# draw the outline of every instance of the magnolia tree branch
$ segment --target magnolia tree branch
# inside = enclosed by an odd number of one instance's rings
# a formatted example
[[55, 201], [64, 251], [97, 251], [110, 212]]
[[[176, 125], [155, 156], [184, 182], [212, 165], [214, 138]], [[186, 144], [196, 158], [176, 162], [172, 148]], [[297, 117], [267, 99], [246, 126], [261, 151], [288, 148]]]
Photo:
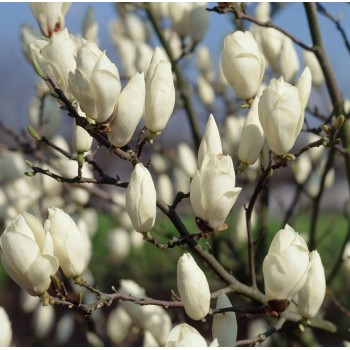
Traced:
[[288, 37], [296, 44], [304, 49], [309, 51], [313, 51], [313, 48], [307, 45], [291, 34], [281, 27], [274, 24], [270, 21], [264, 22], [258, 20], [254, 17], [247, 14], [242, 11], [236, 3], [226, 3], [224, 2], [212, 8], [207, 8], [207, 11], [211, 11], [220, 14], [233, 13], [236, 19], [245, 20], [255, 24], [259, 26], [269, 28], [273, 28], [279, 31]]
[[337, 29], [340, 33], [344, 41], [344, 43], [346, 47], [350, 54], [350, 43], [348, 39], [345, 31], [341, 24], [341, 20], [338, 19], [333, 16], [322, 4], [318, 2], [316, 4], [318, 12], [331, 20], [335, 25]]

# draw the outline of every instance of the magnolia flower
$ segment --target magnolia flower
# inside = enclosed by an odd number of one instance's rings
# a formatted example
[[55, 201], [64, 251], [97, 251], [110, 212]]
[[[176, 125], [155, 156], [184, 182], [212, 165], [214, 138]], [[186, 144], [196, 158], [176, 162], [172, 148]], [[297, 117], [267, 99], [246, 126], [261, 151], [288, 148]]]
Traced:
[[193, 177], [197, 170], [197, 160], [195, 155], [192, 149], [187, 143], [182, 142], [177, 145], [177, 158], [180, 166], [182, 170], [186, 173], [188, 177]]
[[[233, 312], [227, 312], [225, 313], [219, 313], [214, 315], [212, 327], [212, 334], [214, 339], [217, 338], [220, 347], [231, 347], [235, 346], [236, 342], [237, 334], [237, 327], [236, 314]], [[232, 307], [232, 305], [229, 300], [229, 299], [223, 291], [220, 291], [217, 301], [216, 305], [216, 309]]]
[[201, 41], [207, 31], [209, 24], [209, 12], [206, 10], [207, 4], [206, 2], [199, 2], [197, 3], [192, 3], [192, 9], [189, 13], [188, 34], [192, 39], [195, 42]]
[[31, 2], [30, 6], [34, 16], [38, 23], [42, 33], [47, 37], [51, 37], [51, 35], [55, 32], [61, 31], [65, 26], [64, 17], [71, 4], [70, 2]]
[[166, 125], [173, 111], [175, 103], [175, 90], [172, 71], [170, 62], [167, 61], [159, 48], [156, 48], [146, 75], [146, 89], [145, 112], [145, 124], [148, 130], [156, 134], [162, 132]]
[[126, 193], [126, 208], [135, 230], [142, 233], [146, 233], [150, 231], [154, 225], [156, 214], [156, 201], [157, 195], [151, 175], [147, 169], [141, 163], [137, 163], [131, 175], [130, 181]]
[[311, 71], [310, 71], [309, 67], [305, 67], [303, 71], [296, 84], [297, 89], [298, 89], [301, 106], [303, 106], [302, 107], [304, 111], [306, 107], [311, 93], [312, 81]]
[[49, 216], [45, 223], [45, 230], [52, 235], [55, 256], [58, 258], [60, 266], [64, 274], [68, 277], [78, 277], [86, 268], [88, 263], [87, 258], [89, 254], [86, 248], [86, 238], [80, 231], [71, 217], [59, 208], [52, 207], [48, 209]]
[[251, 165], [255, 163], [259, 157], [260, 152], [262, 148], [265, 139], [264, 136], [264, 132], [259, 120], [258, 111], [258, 106], [259, 98], [256, 96], [251, 106], [242, 130], [239, 147], [238, 153], [238, 157], [240, 161], [246, 164]]
[[214, 230], [219, 229], [224, 223], [226, 218], [233, 206], [242, 188], [235, 187], [235, 173], [231, 156], [213, 155], [208, 154], [204, 159], [201, 167], [195, 175], [191, 184], [190, 195], [191, 203], [197, 217], [203, 220], [205, 224]]
[[111, 131], [108, 135], [110, 142], [117, 147], [121, 147], [125, 145], [130, 141], [141, 118], [144, 110], [145, 98], [145, 87], [144, 74], [136, 73], [128, 82], [124, 89], [121, 92], [117, 100], [117, 104], [113, 114], [113, 119], [111, 125]]
[[[128, 314], [131, 318], [135, 326], [151, 332], [153, 336], [161, 346], [165, 345], [166, 340], [171, 328], [171, 321], [170, 317], [162, 307], [154, 305], [146, 305], [144, 306], [138, 305], [132, 302], [124, 302], [120, 305]], [[132, 280], [123, 280], [120, 282], [121, 286], [119, 292], [124, 295], [140, 298], [146, 298], [146, 294], [145, 290]]]
[[220, 135], [214, 116], [210, 114], [204, 133], [201, 143], [198, 150], [198, 168], [200, 169], [202, 165], [204, 159], [207, 154], [212, 155], [217, 155], [222, 154], [222, 147]]
[[36, 296], [43, 294], [49, 287], [51, 282], [50, 275], [54, 275], [58, 269], [59, 265], [58, 260], [54, 255], [53, 243], [50, 233], [46, 233], [38, 219], [28, 213], [25, 212], [15, 218], [0, 237], [1, 255], [1, 260], [5, 270], [16, 283], [30, 294]]
[[140, 42], [136, 44], [135, 65], [135, 69], [136, 67], [137, 71], [146, 74], [152, 58], [153, 54], [153, 48], [148, 44], [144, 42]]
[[207, 344], [205, 340], [196, 329], [186, 323], [182, 323], [174, 327], [171, 331], [167, 339], [165, 347], [207, 347]]
[[121, 262], [129, 255], [130, 249], [130, 234], [125, 228], [120, 227], [109, 230], [107, 233], [107, 249], [111, 260], [114, 264]]
[[157, 183], [157, 197], [164, 201], [166, 203], [171, 204], [173, 201], [173, 188], [172, 181], [168, 175], [163, 173], [159, 175]]
[[74, 96], [79, 103], [81, 110], [89, 117], [100, 123], [106, 123], [112, 115], [115, 105], [121, 89], [119, 74], [116, 66], [110, 61], [105, 52], [102, 52], [94, 42], [87, 42], [80, 47], [75, 51], [76, 69], [69, 74], [69, 86]]
[[35, 337], [39, 339], [43, 339], [47, 337], [52, 330], [55, 323], [55, 316], [54, 307], [51, 305], [44, 306], [39, 304], [34, 313], [33, 322], [33, 329]]
[[206, 80], [212, 83], [215, 79], [214, 62], [213, 58], [211, 55], [209, 48], [206, 46], [201, 46], [196, 49], [196, 60], [197, 66], [202, 76], [204, 76]]
[[[44, 40], [36, 40], [31, 44], [31, 48], [34, 65], [38, 67], [45, 76], [51, 76], [60, 89], [62, 89], [66, 96], [70, 99], [72, 98], [71, 93], [68, 87], [68, 77], [69, 73], [74, 71], [76, 67], [76, 61], [74, 57], [74, 53], [78, 47], [82, 45], [84, 39], [79, 38], [69, 34], [67, 28], [61, 32], [54, 33], [48, 42]], [[52, 89], [51, 85], [47, 85]]]
[[137, 73], [137, 70], [135, 66], [136, 54], [136, 47], [135, 43], [124, 35], [114, 34], [114, 26], [112, 21], [110, 28], [112, 39], [117, 49], [118, 53], [124, 73], [125, 77], [131, 77]]
[[326, 282], [324, 268], [319, 254], [317, 250], [310, 252], [310, 268], [308, 272], [307, 278], [304, 286], [298, 294], [298, 310], [301, 315], [306, 318], [310, 318], [315, 316], [320, 308], [323, 302], [325, 296], [326, 290]]
[[250, 32], [235, 31], [237, 32], [226, 35], [224, 39], [221, 62], [222, 69], [226, 79], [233, 89], [238, 97], [245, 99], [253, 98], [258, 92], [264, 74], [265, 66], [265, 60], [263, 55], [259, 50], [257, 43]]
[[26, 169], [26, 164], [23, 156], [21, 153], [13, 151], [6, 151], [2, 154], [0, 154], [0, 166], [1, 170], [0, 175], [0, 180], [7, 182], [8, 181], [13, 181], [22, 178]]
[[[263, 262], [263, 273], [264, 277], [266, 298], [270, 306], [279, 312], [283, 312], [288, 306], [290, 301], [304, 286], [306, 281], [309, 268], [309, 252], [306, 244], [303, 238], [295, 232], [293, 228], [286, 224], [285, 228], [277, 232], [271, 243], [268, 253]], [[284, 305], [279, 308], [280, 302]]]
[[314, 52], [305, 50], [303, 56], [305, 65], [310, 69], [312, 77], [312, 84], [317, 87], [319, 87], [324, 81], [325, 80], [323, 72], [318, 60], [317, 59]]
[[198, 94], [200, 99], [205, 106], [210, 110], [213, 106], [215, 102], [215, 92], [212, 86], [203, 76], [199, 75], [197, 80], [198, 82]]
[[168, 5], [169, 18], [171, 22], [172, 29], [181, 37], [186, 37], [189, 33], [189, 15], [193, 5], [189, 2], [169, 2]]
[[74, 151], [79, 154], [84, 154], [84, 153], [89, 151], [91, 147], [93, 139], [87, 131], [82, 127], [76, 124], [75, 120], [74, 118], [73, 125], [73, 141], [72, 139], [73, 147]]
[[190, 253], [184, 253], [179, 259], [177, 265], [177, 287], [186, 312], [189, 317], [195, 320], [202, 320], [209, 312], [211, 295], [210, 294], [209, 285], [205, 275], [195, 261]]
[[7, 313], [4, 307], [0, 306], [0, 324], [1, 328], [0, 337], [0, 347], [8, 347], [11, 345], [13, 333], [12, 330], [12, 326]]
[[109, 313], [107, 321], [106, 330], [108, 336], [113, 345], [117, 345], [123, 341], [127, 336], [130, 329], [132, 325], [132, 320], [127, 311], [122, 307], [115, 308]]
[[273, 79], [263, 93], [260, 99], [258, 107], [258, 112], [261, 124], [264, 131], [266, 140], [271, 150], [278, 155], [282, 155], [285, 154], [294, 146], [296, 139], [300, 132], [304, 121], [304, 113], [303, 106], [300, 100], [298, 89], [288, 83], [284, 82], [282, 75], [279, 80]]
[[299, 68], [299, 63], [297, 53], [293, 44], [290, 38], [286, 36], [282, 33], [274, 28], [265, 28], [257, 27], [255, 32], [258, 34], [263, 52], [267, 60], [271, 66], [274, 72], [278, 74], [283, 76], [284, 80], [289, 82], [293, 79]]

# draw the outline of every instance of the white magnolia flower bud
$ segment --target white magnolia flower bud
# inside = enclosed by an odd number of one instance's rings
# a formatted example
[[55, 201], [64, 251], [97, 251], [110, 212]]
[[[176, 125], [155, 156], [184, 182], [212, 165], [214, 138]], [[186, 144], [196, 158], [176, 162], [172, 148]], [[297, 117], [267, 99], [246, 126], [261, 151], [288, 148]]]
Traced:
[[128, 82], [124, 89], [121, 92], [117, 100], [117, 104], [113, 115], [113, 119], [111, 125], [111, 131], [108, 135], [110, 142], [117, 147], [121, 147], [125, 145], [130, 141], [143, 114], [145, 101], [145, 87], [144, 74], [136, 73]]
[[174, 327], [169, 335], [166, 345], [166, 347], [207, 347], [206, 341], [196, 329], [186, 323], [182, 323]]
[[142, 42], [136, 43], [135, 67], [137, 71], [146, 74], [152, 58], [153, 54], [153, 49], [149, 44]]
[[296, 84], [296, 86], [299, 92], [300, 102], [303, 109], [303, 111], [306, 107], [310, 96], [312, 85], [312, 79], [311, 72], [309, 68], [310, 67], [305, 67], [303, 71]]
[[146, 77], [146, 89], [145, 112], [145, 124], [148, 130], [154, 133], [160, 133], [165, 127], [173, 111], [175, 103], [175, 90], [171, 65], [160, 53], [162, 51], [158, 48], [156, 48], [153, 55]]
[[131, 175], [130, 181], [126, 193], [126, 208], [135, 230], [142, 233], [147, 233], [152, 229], [155, 221], [156, 213], [156, 192], [151, 175], [147, 169], [141, 163], [137, 163]]
[[172, 326], [171, 318], [168, 314], [165, 309], [160, 306], [156, 305], [147, 305], [145, 306], [141, 306], [142, 324], [142, 328], [151, 333], [157, 342], [160, 346], [164, 346], [166, 344], [167, 338], [171, 330]]
[[128, 231], [121, 227], [120, 227], [109, 230], [107, 233], [107, 247], [109, 255], [113, 263], [118, 263], [122, 261], [129, 255], [130, 249], [130, 235]]
[[186, 37], [189, 33], [189, 14], [192, 8], [192, 4], [188, 2], [170, 2], [168, 3], [168, 7], [169, 17], [171, 22], [172, 28], [180, 37]]
[[128, 37], [134, 42], [145, 42], [146, 40], [146, 35], [145, 22], [142, 20], [136, 15], [132, 13], [128, 13], [123, 19], [124, 29]]
[[[61, 32], [54, 33], [48, 42], [44, 40], [35, 40], [31, 45], [31, 49], [34, 63], [42, 70], [43, 74], [51, 76], [60, 89], [62, 89], [66, 96], [71, 100], [72, 96], [68, 84], [68, 79], [69, 73], [74, 71], [76, 67], [76, 61], [74, 55], [76, 49], [82, 45], [83, 39], [74, 36], [69, 34], [67, 28]], [[47, 83], [51, 89], [53, 88]]]
[[170, 28], [164, 28], [163, 31], [164, 38], [166, 39], [169, 45], [172, 55], [175, 60], [179, 58], [182, 54], [183, 50], [182, 49], [182, 42], [177, 32], [176, 32]]
[[202, 320], [209, 312], [211, 295], [210, 294], [209, 285], [205, 275], [195, 261], [190, 253], [184, 253], [179, 259], [177, 265], [177, 287], [186, 312], [189, 317], [195, 320]]
[[1, 329], [0, 336], [0, 347], [8, 347], [11, 345], [13, 333], [12, 330], [12, 326], [7, 313], [4, 307], [0, 306], [0, 325]]
[[209, 48], [206, 46], [200, 46], [196, 51], [196, 58], [197, 66], [201, 74], [206, 78], [208, 82], [213, 82], [215, 78], [215, 72], [213, 67], [214, 65], [213, 61], [213, 57], [211, 55]]
[[193, 7], [189, 14], [188, 22], [189, 27], [188, 30], [188, 34], [192, 39], [195, 42], [201, 41], [206, 33], [209, 26], [209, 12], [206, 10], [207, 4], [206, 2], [199, 2], [197, 3], [193, 3]]
[[251, 165], [255, 163], [259, 157], [260, 152], [262, 148], [265, 139], [263, 129], [260, 123], [258, 112], [258, 106], [259, 98], [255, 97], [247, 116], [242, 131], [238, 153], [238, 157], [241, 162]]
[[204, 159], [201, 168], [195, 175], [191, 184], [190, 195], [191, 204], [197, 216], [201, 219], [210, 227], [215, 230], [220, 228], [224, 223], [226, 218], [233, 206], [242, 188], [235, 187], [235, 172], [232, 161], [231, 156], [215, 155], [208, 155]]
[[[217, 338], [220, 347], [231, 347], [235, 346], [237, 337], [237, 323], [236, 316], [235, 312], [228, 312], [224, 313], [219, 313], [214, 315], [212, 327], [212, 335], [214, 339]], [[233, 307], [229, 299], [223, 291], [220, 291], [217, 301], [216, 305], [216, 309], [220, 309], [224, 308]]]
[[214, 116], [210, 114], [204, 133], [198, 152], [198, 168], [200, 169], [202, 165], [204, 158], [207, 154], [212, 155], [217, 155], [222, 154], [222, 147], [220, 135]]
[[47, 337], [52, 330], [53, 327], [55, 322], [55, 316], [54, 307], [51, 305], [44, 306], [42, 305], [38, 305], [38, 307], [35, 311], [33, 319], [33, 326], [35, 337], [39, 338], [37, 339], [42, 339]]
[[70, 72], [69, 77], [69, 86], [74, 96], [79, 103], [81, 110], [89, 117], [100, 123], [107, 122], [112, 115], [118, 97], [121, 89], [120, 79], [117, 67], [110, 61], [105, 52], [102, 52], [94, 42], [87, 42], [75, 51], [76, 67], [75, 72]]
[[297, 53], [293, 43], [291, 39], [287, 36], [283, 35], [282, 45], [281, 46], [280, 51], [277, 62], [277, 68], [276, 73], [282, 75], [287, 82], [292, 82], [299, 69], [299, 61]]
[[68, 342], [74, 332], [74, 315], [71, 313], [65, 313], [58, 321], [56, 327], [55, 336], [55, 340], [58, 344], [62, 345]]
[[[266, 297], [271, 307], [270, 301], [283, 300], [291, 300], [303, 287], [306, 281], [309, 267], [309, 252], [306, 244], [303, 238], [295, 232], [293, 228], [286, 224], [285, 228], [277, 232], [271, 243], [268, 253], [263, 262], [263, 273], [264, 277]], [[283, 312], [283, 310], [275, 310]]]
[[168, 175], [166, 174], [160, 174], [158, 178], [157, 185], [157, 196], [167, 204], [171, 204], [173, 201], [173, 188], [172, 181]]
[[260, 39], [260, 43], [262, 47], [264, 55], [271, 66], [274, 72], [278, 74], [283, 76], [284, 80], [289, 82], [293, 79], [299, 68], [299, 63], [297, 53], [295, 49], [294, 45], [290, 38], [289, 38], [279, 31], [273, 28], [260, 28], [257, 31]]
[[182, 323], [174, 327], [171, 331], [167, 339], [165, 347], [207, 347], [207, 344], [205, 340], [196, 329], [186, 323]]
[[215, 92], [212, 86], [203, 76], [199, 75], [197, 79], [198, 85], [198, 94], [200, 99], [205, 106], [210, 110], [212, 110], [215, 102]]
[[45, 228], [52, 236], [55, 255], [59, 259], [59, 264], [64, 274], [68, 277], [77, 277], [86, 269], [88, 261], [86, 257], [89, 253], [86, 249], [86, 245], [85, 238], [78, 228], [76, 224], [71, 217], [59, 208], [52, 207], [48, 209], [49, 216], [45, 223]]
[[264, 91], [260, 99], [258, 109], [260, 121], [265, 134], [266, 140], [271, 150], [278, 155], [282, 155], [285, 154], [293, 147], [302, 127], [304, 119], [304, 111], [300, 101], [298, 89], [288, 83], [284, 82], [283, 77], [278, 80], [272, 79], [268, 86]]
[[98, 44], [98, 27], [99, 25], [92, 7], [88, 7], [85, 13], [85, 15], [83, 21], [83, 35], [82, 33], [83, 38], [84, 38], [89, 41], [92, 41]]
[[117, 345], [123, 341], [127, 337], [129, 330], [132, 325], [132, 320], [128, 313], [124, 309], [123, 307], [118, 307], [113, 309], [108, 316], [106, 330], [107, 334], [113, 345]]
[[237, 156], [241, 135], [244, 123], [245, 123], [246, 117], [242, 115], [237, 116], [233, 115], [229, 115], [225, 120], [222, 130], [222, 137], [223, 153], [229, 154], [235, 159]]
[[5, 270], [16, 283], [30, 294], [36, 296], [43, 294], [49, 287], [51, 282], [50, 275], [54, 275], [58, 269], [59, 265], [57, 258], [53, 256], [54, 252], [52, 239], [50, 233], [45, 233], [44, 229], [38, 219], [28, 213], [25, 212], [15, 218], [0, 237], [1, 255], [1, 260]]
[[225, 36], [222, 53], [221, 64], [225, 77], [235, 92], [237, 96], [243, 99], [249, 99], [257, 95], [264, 74], [265, 66], [265, 60], [263, 55], [259, 50], [257, 43], [250, 32], [237, 31], [233, 33]]
[[305, 50], [304, 53], [304, 62], [306, 66], [308, 66], [311, 72], [312, 78], [312, 84], [317, 87], [319, 87], [324, 81], [324, 75], [320, 65], [314, 53], [315, 52]]
[[154, 337], [151, 332], [146, 330], [144, 333], [143, 347], [158, 347], [160, 346]]
[[89, 151], [91, 147], [93, 139], [93, 137], [83, 128], [77, 125], [76, 124], [76, 123], [74, 118], [73, 125], [73, 138], [72, 142], [73, 144], [73, 148], [77, 154], [82, 154]]
[[54, 32], [62, 31], [65, 27], [64, 17], [71, 4], [70, 2], [31, 2], [30, 6], [34, 16], [37, 21], [42, 33], [47, 37], [51, 37]]
[[177, 148], [177, 152], [178, 156], [177, 157], [179, 164], [182, 169], [188, 176], [189, 177], [193, 177], [197, 170], [197, 160], [195, 155], [192, 149], [187, 143], [182, 142], [178, 144]]
[[113, 21], [110, 28], [112, 39], [117, 49], [118, 53], [124, 73], [125, 77], [131, 77], [137, 73], [135, 62], [136, 58], [136, 45], [130, 39], [123, 35], [117, 34], [114, 31]]
[[271, 7], [269, 2], [261, 2], [257, 4], [255, 11], [255, 16], [258, 21], [266, 22], [266, 21], [270, 20], [270, 15]]
[[7, 182], [13, 181], [23, 177], [25, 171], [27, 167], [23, 156], [21, 153], [13, 151], [6, 151], [0, 155], [0, 166], [1, 170], [0, 175], [0, 180]]
[[322, 304], [325, 296], [326, 290], [326, 282], [324, 268], [319, 254], [316, 249], [310, 253], [310, 268], [308, 272], [307, 278], [304, 286], [298, 294], [298, 311], [303, 317], [310, 318], [314, 317], [316, 315]]

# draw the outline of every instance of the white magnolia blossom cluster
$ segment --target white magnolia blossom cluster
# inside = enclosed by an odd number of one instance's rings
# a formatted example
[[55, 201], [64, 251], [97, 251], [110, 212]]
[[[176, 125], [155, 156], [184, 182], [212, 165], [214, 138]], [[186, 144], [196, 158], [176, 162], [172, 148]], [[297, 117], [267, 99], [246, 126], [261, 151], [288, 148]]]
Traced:
[[[145, 337], [144, 341], [151, 342], [152, 340], [153, 346], [165, 346], [167, 338], [170, 332], [172, 325], [171, 319], [165, 309], [160, 306], [154, 305], [147, 305], [141, 306], [131, 301], [127, 301], [122, 303], [110, 313], [107, 323], [107, 333], [114, 344], [119, 344], [127, 337], [130, 332], [138, 332], [142, 331], [145, 333]], [[138, 298], [147, 298], [145, 289], [132, 280], [121, 280], [119, 291], [122, 295], [127, 296], [131, 295]]]
[[[221, 137], [214, 115], [210, 114], [197, 155], [185, 141], [176, 146], [176, 165], [172, 168], [160, 154], [153, 155], [150, 169], [137, 160], [134, 165], [126, 191], [122, 194], [112, 194], [112, 214], [120, 226], [107, 232], [106, 244], [110, 261], [117, 265], [129, 255], [131, 248], [138, 249], [155, 225], [158, 200], [171, 206], [175, 192], [189, 193], [191, 205], [195, 213], [197, 226], [203, 233], [224, 231], [227, 227], [226, 220], [242, 189], [236, 186], [236, 175], [232, 158], [241, 162], [240, 171], [250, 166], [255, 175], [269, 163], [269, 150], [278, 156], [285, 156], [294, 146], [304, 124], [304, 115], [313, 85], [319, 87], [325, 79], [313, 52], [304, 52], [305, 68], [297, 81], [299, 62], [294, 45], [290, 38], [275, 29], [256, 26], [245, 32], [239, 31], [225, 35], [219, 67], [214, 66], [215, 61], [206, 45], [196, 46], [205, 35], [210, 21], [206, 3], [151, 3], [145, 5], [159, 25], [171, 51], [169, 58], [162, 48], [151, 46], [151, 33], [143, 20], [129, 10], [133, 5], [118, 5], [124, 10], [118, 21], [110, 22], [110, 33], [119, 55], [123, 73], [120, 77], [117, 67], [98, 46], [98, 24], [91, 8], [85, 15], [82, 37], [71, 35], [65, 27], [64, 17], [70, 3], [42, 3], [30, 4], [44, 38], [30, 26], [23, 27], [21, 34], [23, 51], [41, 77], [50, 76], [90, 126], [84, 128], [72, 122], [72, 147], [62, 138], [55, 136], [63, 119], [56, 102], [48, 97], [52, 86], [39, 86], [30, 107], [29, 118], [32, 128], [67, 153], [76, 153], [79, 165], [56, 150], [50, 164], [40, 164], [67, 178], [81, 177], [94, 178], [91, 168], [83, 163], [83, 156], [90, 152], [93, 144], [90, 128], [106, 127], [108, 140], [113, 146], [122, 148], [131, 141], [143, 116], [149, 142], [164, 130], [174, 110], [177, 97], [175, 87], [177, 82], [173, 75], [174, 63], [189, 47], [194, 50], [198, 70], [197, 93], [204, 106], [210, 111], [214, 110], [218, 92], [225, 96], [225, 86], [230, 85], [238, 98], [244, 101], [249, 109], [246, 116], [226, 116]], [[96, 213], [82, 210], [89, 202], [92, 185], [84, 184], [70, 189], [65, 202], [62, 196], [64, 185], [46, 176], [31, 188], [24, 174], [26, 170], [24, 157], [18, 153], [0, 150], [0, 182], [7, 185], [0, 187], [0, 217], [8, 224], [0, 238], [1, 260], [5, 270], [16, 283], [32, 296], [40, 296], [50, 288], [51, 277], [60, 269], [67, 278], [77, 278], [87, 269], [92, 253], [91, 238], [96, 231]], [[324, 268], [318, 250], [310, 252], [303, 238], [287, 225], [275, 235], [263, 264], [266, 301], [272, 310], [283, 313], [293, 299], [301, 316], [308, 319], [314, 317], [321, 307], [326, 291]], [[212, 318], [212, 339], [210, 343], [193, 327], [184, 322], [174, 326], [165, 308], [154, 305], [141, 306], [131, 301], [124, 301], [108, 315], [107, 333], [113, 344], [121, 344], [129, 334], [144, 334], [144, 346], [236, 346], [237, 320], [234, 312], [216, 313]], [[184, 253], [177, 262], [177, 288], [187, 316], [195, 321], [203, 321], [210, 313], [211, 294], [207, 278], [190, 253]], [[296, 182], [305, 184], [310, 195], [314, 196], [318, 191], [320, 178], [325, 166], [316, 150], [312, 150], [294, 162]], [[41, 339], [49, 334], [54, 320], [53, 307], [35, 309], [36, 336]], [[146, 290], [131, 280], [121, 280], [119, 291], [123, 296], [147, 299]], [[1, 344], [11, 345], [11, 325], [0, 307]], [[43, 202], [48, 208], [48, 219], [43, 223], [28, 211], [41, 212], [35, 205], [44, 194]], [[246, 228], [242, 208], [236, 228], [238, 242], [246, 245]], [[257, 6], [256, 18], [261, 21], [270, 21], [270, 5], [262, 3]], [[62, 320], [58, 341], [64, 343], [69, 334], [65, 324], [74, 325], [74, 319]], [[221, 290], [217, 297], [216, 309], [233, 307], [229, 299]], [[264, 77], [268, 64], [277, 76], [265, 86]], [[156, 187], [149, 169], [155, 170], [158, 175]], [[331, 171], [326, 180], [326, 187], [333, 182]], [[81, 214], [76, 223], [69, 214]], [[99, 344], [91, 333], [89, 343]]]
[[268, 253], [263, 262], [263, 271], [265, 286], [265, 292], [267, 301], [272, 309], [281, 312], [286, 310], [291, 300], [296, 297], [298, 298], [298, 311], [304, 318], [311, 318], [315, 316], [322, 305], [326, 290], [326, 284], [324, 268], [319, 254], [317, 250], [309, 252], [307, 245], [303, 238], [295, 232], [293, 228], [286, 224], [285, 228], [277, 232], [270, 245]]
[[198, 152], [198, 169], [191, 182], [190, 197], [191, 203], [196, 215], [205, 225], [213, 230], [221, 230], [226, 228], [225, 220], [237, 199], [242, 188], [235, 187], [235, 171], [233, 166], [232, 157], [222, 155], [222, 146], [219, 131], [213, 115], [210, 115], [206, 127]]
[[[197, 264], [190, 253], [185, 253], [179, 258], [177, 266], [177, 287], [187, 315], [194, 320], [201, 320], [209, 314], [211, 297], [208, 282], [204, 273]], [[237, 324], [235, 312], [226, 312], [228, 313], [215, 314], [212, 323], [212, 330], [213, 342], [208, 346], [235, 346], [237, 335]], [[172, 329], [167, 339], [166, 346], [207, 346], [207, 342], [196, 329], [185, 323], [176, 326]], [[227, 308], [232, 306], [227, 296], [221, 291], [217, 299], [216, 309]]]
[[79, 230], [76, 224], [71, 217], [59, 208], [52, 207], [48, 209], [49, 215], [44, 225], [34, 216], [26, 212], [24, 212], [16, 217], [5, 230], [0, 237], [1, 257], [2, 265], [6, 271], [14, 281], [31, 295], [38, 296], [47, 291], [51, 283], [50, 276], [55, 274], [60, 266], [65, 276], [70, 278], [80, 276], [87, 266], [91, 255], [90, 251], [91, 247], [87, 236]]

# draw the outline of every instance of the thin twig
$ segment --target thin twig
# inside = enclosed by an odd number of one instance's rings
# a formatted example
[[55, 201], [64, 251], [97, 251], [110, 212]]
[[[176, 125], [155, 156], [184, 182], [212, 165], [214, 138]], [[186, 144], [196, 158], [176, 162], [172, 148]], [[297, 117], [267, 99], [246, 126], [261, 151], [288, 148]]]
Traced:
[[333, 16], [332, 14], [328, 12], [324, 6], [320, 3], [316, 3], [318, 12], [330, 19], [336, 26], [337, 29], [340, 33], [344, 41], [344, 43], [346, 47], [350, 54], [350, 43], [348, 39], [345, 31], [341, 25], [341, 21]]
[[237, 3], [220, 3], [220, 5], [212, 8], [207, 8], [207, 11], [211, 11], [220, 14], [233, 13], [236, 19], [246, 20], [255, 24], [261, 27], [273, 28], [279, 31], [292, 40], [296, 44], [304, 49], [309, 51], [313, 51], [313, 48], [307, 45], [281, 27], [274, 24], [270, 21], [264, 22], [258, 20], [254, 17], [246, 14], [238, 8]]

